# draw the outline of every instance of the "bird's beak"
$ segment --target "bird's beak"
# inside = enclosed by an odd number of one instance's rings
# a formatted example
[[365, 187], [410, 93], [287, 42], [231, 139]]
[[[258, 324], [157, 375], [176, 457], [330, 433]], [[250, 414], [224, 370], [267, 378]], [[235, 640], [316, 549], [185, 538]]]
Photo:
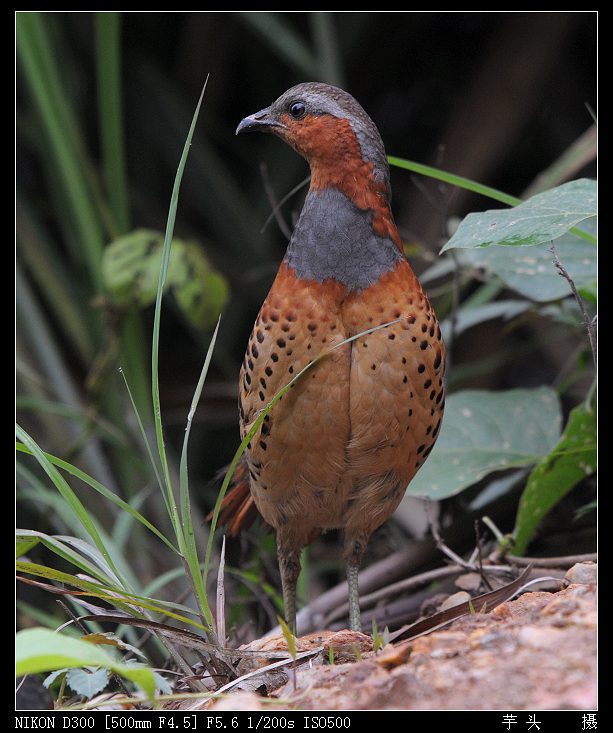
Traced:
[[270, 108], [266, 108], [258, 112], [243, 119], [238, 126], [236, 130], [236, 134], [253, 131], [271, 132], [276, 128], [285, 128], [286, 126], [275, 118], [271, 113]]

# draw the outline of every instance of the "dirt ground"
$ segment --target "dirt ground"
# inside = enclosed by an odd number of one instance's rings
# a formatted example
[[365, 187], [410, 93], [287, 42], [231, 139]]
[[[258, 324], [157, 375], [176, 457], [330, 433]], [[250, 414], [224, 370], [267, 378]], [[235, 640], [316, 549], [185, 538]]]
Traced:
[[[293, 671], [281, 670], [267, 671], [243, 681], [221, 698], [199, 707], [220, 710], [296, 709], [309, 710], [379, 709], [480, 709], [495, 710], [594, 709], [596, 704], [596, 564], [583, 563], [570, 569], [566, 577], [566, 587], [558, 592], [528, 592], [516, 600], [502, 604], [489, 613], [465, 616], [443, 629], [407, 642], [397, 642], [374, 654], [371, 637], [347, 631], [312, 634], [298, 640], [298, 652], [323, 646], [323, 652], [303, 662]], [[276, 650], [286, 648], [285, 639], [277, 638], [249, 646], [253, 649]], [[329, 646], [334, 647], [334, 663], [330, 665]]]

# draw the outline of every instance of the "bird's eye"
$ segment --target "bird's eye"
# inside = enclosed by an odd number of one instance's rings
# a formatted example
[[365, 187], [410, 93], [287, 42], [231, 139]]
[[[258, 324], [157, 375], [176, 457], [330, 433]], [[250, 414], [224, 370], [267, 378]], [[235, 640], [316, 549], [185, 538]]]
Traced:
[[289, 106], [289, 112], [291, 116], [295, 119], [301, 119], [305, 115], [306, 111], [306, 107], [304, 103], [300, 101], [294, 101]]

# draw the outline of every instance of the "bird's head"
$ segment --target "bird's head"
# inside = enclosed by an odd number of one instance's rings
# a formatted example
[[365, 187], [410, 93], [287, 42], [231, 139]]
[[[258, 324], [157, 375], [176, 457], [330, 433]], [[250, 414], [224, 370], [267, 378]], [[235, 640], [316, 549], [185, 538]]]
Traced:
[[237, 134], [249, 131], [272, 132], [292, 147], [309, 162], [311, 169], [311, 188], [320, 189], [333, 186], [346, 191], [360, 208], [372, 208], [361, 205], [360, 199], [367, 191], [388, 203], [390, 196], [389, 170], [382, 141], [376, 126], [358, 102], [350, 94], [339, 88], [321, 83], [311, 82], [297, 85], [287, 91], [268, 107], [243, 119], [236, 130]]

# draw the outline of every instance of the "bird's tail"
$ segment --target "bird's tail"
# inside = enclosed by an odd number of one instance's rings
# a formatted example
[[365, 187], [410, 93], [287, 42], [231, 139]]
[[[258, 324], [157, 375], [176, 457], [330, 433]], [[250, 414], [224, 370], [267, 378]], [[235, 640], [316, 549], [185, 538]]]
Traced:
[[[219, 523], [226, 526], [228, 535], [234, 537], [238, 535], [240, 531], [249, 527], [260, 516], [250, 491], [249, 475], [247, 461], [243, 457], [236, 468], [230, 483], [228, 491], [222, 502], [219, 517]], [[226, 474], [226, 468], [220, 471], [220, 478]], [[208, 522], [212, 519], [213, 511], [207, 517]]]

